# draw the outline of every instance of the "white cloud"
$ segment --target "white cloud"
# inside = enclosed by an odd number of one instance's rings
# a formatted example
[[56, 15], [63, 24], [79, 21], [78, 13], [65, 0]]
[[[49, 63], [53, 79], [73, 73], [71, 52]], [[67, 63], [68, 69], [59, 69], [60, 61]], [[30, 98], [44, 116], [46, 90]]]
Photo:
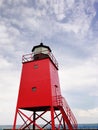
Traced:
[[[98, 113], [98, 108], [94, 108], [92, 109], [85, 110], [81, 109], [75, 109], [73, 110], [76, 115], [78, 123], [82, 123], [80, 122], [85, 123], [86, 123], [87, 120], [89, 124], [90, 123], [97, 123]], [[93, 122], [94, 118], [96, 121]]]
[[[77, 37], [80, 38], [86, 36], [87, 32], [88, 33], [91, 21], [95, 14], [94, 10], [92, 7], [93, 4], [89, 5], [89, 7], [94, 11], [90, 11], [89, 17], [85, 12], [85, 8], [89, 8], [87, 7], [88, 3], [86, 3], [86, 7], [85, 7], [85, 3], [81, 2], [76, 2], [79, 4], [74, 3], [74, 1], [72, 0], [70, 2], [62, 0], [63, 1], [58, 0], [53, 2], [52, 1], [48, 1], [42, 0], [44, 1], [39, 1], [35, 2], [36, 4], [36, 8], [30, 8], [20, 4], [19, 8], [18, 6], [14, 7], [17, 9], [11, 8], [5, 10], [8, 10], [4, 12], [8, 13], [9, 11], [10, 15], [14, 15], [15, 14], [18, 20], [17, 20], [16, 24], [22, 29], [27, 29], [33, 31], [35, 30], [38, 34], [39, 35], [41, 35], [41, 37], [47, 37], [52, 36], [61, 30], [67, 32], [74, 32]], [[62, 21], [56, 21], [55, 17], [57, 17], [58, 20], [62, 20], [65, 19], [65, 22], [63, 24]], [[15, 17], [10, 21], [14, 23], [16, 18]], [[67, 13], [71, 11], [72, 12], [71, 15], [67, 16]], [[52, 15], [49, 11], [53, 10]], [[24, 1], [25, 5], [27, 2], [28, 1]], [[69, 20], [66, 21], [66, 18], [67, 19]], [[21, 15], [20, 13], [21, 11]], [[53, 17], [54, 15], [54, 19]], [[20, 17], [17, 17], [18, 16]], [[51, 29], [48, 29], [49, 28]]]
[[0, 44], [4, 44], [9, 43], [9, 34], [7, 33], [7, 29], [5, 25], [3, 24], [1, 24], [0, 27]]
[[58, 27], [62, 28], [60, 29], [68, 32], [73, 32], [77, 34], [78, 33], [79, 33], [81, 27], [78, 23], [78, 25], [75, 23], [76, 24], [66, 23], [64, 24], [58, 24]]
[[94, 95], [94, 97], [98, 97], [98, 92], [97, 88], [95, 89], [96, 91], [91, 92], [89, 95], [93, 97]]
[[2, 104], [2, 106], [0, 110], [0, 114], [2, 118], [2, 121], [1, 119], [0, 124], [5, 124], [3, 125], [7, 124], [10, 125], [8, 124], [12, 124], [13, 120], [13, 116], [15, 111], [16, 101], [18, 93], [19, 79], [20, 75], [19, 77], [20, 71], [19, 73], [16, 69], [15, 71], [14, 64], [11, 63], [7, 61], [4, 57], [0, 57], [0, 83], [1, 81], [0, 86], [0, 104]]
[[3, 0], [0, 0], [0, 8], [2, 6]]
[[7, 23], [5, 22], [0, 22], [0, 46], [1, 48], [6, 45], [8, 45], [8, 49], [9, 47], [9, 45], [12, 49], [11, 45], [15, 43], [17, 38], [17, 36], [18, 38], [20, 34], [19, 30], [13, 27], [12, 28], [10, 24], [10, 26], [5, 24]]
[[5, 71], [5, 69], [9, 69], [12, 65], [11, 63], [7, 62], [5, 58], [4, 57], [0, 57], [0, 62], [1, 60], [0, 67], [1, 72], [4, 68]]
[[69, 89], [80, 89], [78, 88], [85, 89], [87, 87], [93, 85], [91, 86], [96, 86], [97, 84], [98, 71], [96, 71], [97, 69], [97, 64], [93, 63], [91, 62], [93, 61], [82, 61], [84, 62], [78, 65], [77, 64], [76, 62], [76, 66], [65, 67], [61, 70], [60, 71], [60, 77], [62, 85], [65, 86], [62, 88], [66, 90]]
[[71, 1], [67, 0], [66, 0], [68, 8], [72, 8], [75, 1], [76, 0], [69, 0]]

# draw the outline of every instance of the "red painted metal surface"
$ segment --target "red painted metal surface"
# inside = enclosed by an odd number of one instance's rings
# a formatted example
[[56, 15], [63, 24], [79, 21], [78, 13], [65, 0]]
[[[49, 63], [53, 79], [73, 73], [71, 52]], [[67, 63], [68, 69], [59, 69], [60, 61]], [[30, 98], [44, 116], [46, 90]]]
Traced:
[[[77, 129], [77, 122], [72, 112], [64, 98], [61, 96], [61, 92], [60, 88], [58, 72], [58, 64], [52, 53], [50, 52], [47, 53], [47, 55], [46, 57], [45, 52], [43, 52], [44, 54], [38, 54], [35, 58], [37, 59], [34, 59], [34, 55], [33, 53], [31, 54], [24, 55], [22, 59], [23, 66], [22, 67], [21, 79], [20, 84], [18, 97], [16, 111], [14, 120], [13, 129], [14, 130], [16, 129], [17, 121], [19, 115], [22, 121], [22, 125], [18, 128], [20, 130], [31, 129], [35, 130], [35, 128], [42, 130], [46, 129], [46, 127], [50, 127], [53, 130], [60, 130], [61, 128], [65, 130], [67, 129], [65, 128], [69, 128], [70, 130]], [[26, 114], [25, 111], [30, 111], [31, 113], [31, 115]], [[49, 119], [45, 118], [45, 116], [48, 112]], [[43, 127], [40, 123], [43, 122], [44, 121]]]
[[[22, 75], [21, 80], [19, 93], [18, 104], [19, 108], [25, 108], [23, 109], [28, 108], [46, 106], [50, 106], [51, 102], [52, 102], [51, 99], [51, 89], [50, 85], [51, 87], [50, 79], [49, 64], [49, 62], [50, 64], [49, 59], [42, 59], [44, 60], [40, 60], [31, 62], [24, 63], [23, 66]], [[47, 95], [47, 98], [45, 98], [45, 95]]]
[[[58, 66], [57, 62], [52, 53], [49, 53], [49, 58], [42, 59], [37, 61], [33, 59], [33, 54], [25, 55], [22, 60], [23, 62], [22, 72], [20, 86], [19, 94], [18, 99], [18, 108], [29, 109], [36, 108], [34, 107], [51, 106], [49, 105], [54, 104], [55, 100], [52, 100], [55, 98], [51, 98], [58, 95], [61, 95], [59, 81], [57, 68]], [[45, 98], [45, 95], [47, 95], [47, 98]], [[26, 59], [25, 61], [23, 60]], [[54, 62], [51, 62], [52, 61]], [[57, 65], [54, 65], [55, 64]]]

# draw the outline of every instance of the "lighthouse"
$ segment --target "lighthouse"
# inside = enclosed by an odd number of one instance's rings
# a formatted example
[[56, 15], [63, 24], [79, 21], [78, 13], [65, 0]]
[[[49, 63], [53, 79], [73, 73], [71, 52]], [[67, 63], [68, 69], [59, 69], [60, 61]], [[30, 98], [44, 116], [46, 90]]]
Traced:
[[[42, 43], [38, 44], [40, 45], [35, 46], [32, 48], [32, 52], [29, 54], [23, 55], [22, 60], [22, 69], [20, 83], [18, 96], [14, 121], [13, 126], [13, 130], [15, 130], [18, 123], [18, 118], [20, 118], [22, 124], [16, 129], [23, 130], [27, 129], [34, 130], [36, 129], [43, 130], [49, 129], [54, 130], [59, 130], [61, 129], [66, 130], [67, 128], [70, 130], [77, 129], [77, 121], [65, 99], [61, 94], [58, 72], [58, 63], [56, 59], [52, 53], [52, 51], [49, 46], [47, 46]], [[27, 113], [29, 112], [30, 114]]]

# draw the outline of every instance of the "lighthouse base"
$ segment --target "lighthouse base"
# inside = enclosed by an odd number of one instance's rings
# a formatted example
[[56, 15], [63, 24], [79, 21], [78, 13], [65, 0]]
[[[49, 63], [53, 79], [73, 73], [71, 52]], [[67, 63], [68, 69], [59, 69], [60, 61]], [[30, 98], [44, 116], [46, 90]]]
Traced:
[[[35, 129], [43, 130], [50, 129], [55, 130], [59, 130], [61, 129], [66, 130], [66, 122], [65, 122], [61, 111], [60, 110], [58, 106], [58, 108], [56, 107], [47, 107], [46, 110], [42, 111], [29, 111], [29, 114], [28, 111], [20, 109], [17, 110], [16, 113], [15, 120], [14, 121], [13, 130], [17, 129], [18, 130], [26, 130], [24, 129], [28, 130], [26, 129], [33, 130], [37, 130]], [[16, 128], [17, 124], [18, 120], [19, 120], [19, 124], [21, 121], [22, 125], [19, 125], [18, 129], [17, 126]], [[18, 117], [19, 119], [16, 119]], [[17, 120], [17, 122], [15, 121]]]
[[[71, 110], [66, 101], [63, 97], [59, 96], [57, 99], [57, 101], [56, 105], [52, 106], [51, 104], [51, 106], [47, 106], [34, 108], [35, 107], [31, 108], [23, 108], [21, 109], [17, 108], [16, 110], [15, 117], [14, 121], [13, 128], [12, 130], [28, 130], [26, 129], [33, 130], [37, 130], [35, 129], [44, 130], [48, 129], [53, 130], [68, 130], [66, 129], [71, 130], [78, 129], [77, 122]], [[18, 126], [17, 124], [19, 124], [19, 126], [18, 128], [15, 126]], [[22, 125], [20, 125], [21, 122]]]

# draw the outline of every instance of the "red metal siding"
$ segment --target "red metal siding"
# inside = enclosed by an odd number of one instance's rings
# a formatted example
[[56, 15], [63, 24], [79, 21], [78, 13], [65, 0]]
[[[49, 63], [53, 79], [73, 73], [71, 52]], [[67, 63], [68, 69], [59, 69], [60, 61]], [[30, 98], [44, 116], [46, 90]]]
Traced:
[[56, 67], [54, 66], [52, 62], [50, 62], [50, 73], [51, 81], [50, 79], [51, 83], [51, 87], [52, 97], [51, 97], [53, 102], [52, 102], [54, 106], [55, 104], [57, 100], [57, 98], [56, 100], [57, 96], [61, 96], [61, 93], [59, 80], [58, 71]]
[[[34, 107], [45, 106], [49, 106], [51, 103], [51, 89], [50, 85], [51, 87], [50, 76], [50, 70], [49, 65], [51, 61], [48, 59], [42, 59], [44, 60], [40, 60], [31, 62], [24, 63], [23, 66], [21, 78], [19, 94], [18, 99], [18, 107], [21, 108]], [[37, 89], [33, 91], [32, 88], [35, 87], [34, 89]]]

